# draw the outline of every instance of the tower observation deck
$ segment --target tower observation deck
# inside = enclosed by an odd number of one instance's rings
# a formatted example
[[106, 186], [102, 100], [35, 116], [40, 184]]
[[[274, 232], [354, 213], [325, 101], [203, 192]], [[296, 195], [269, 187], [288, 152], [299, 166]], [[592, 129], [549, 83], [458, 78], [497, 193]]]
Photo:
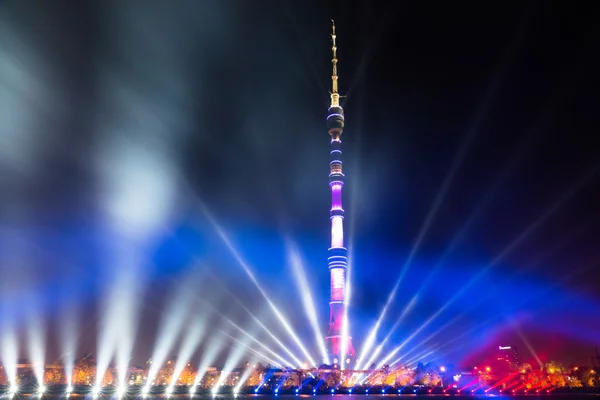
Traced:
[[342, 191], [344, 184], [344, 176], [342, 164], [341, 137], [344, 126], [344, 112], [339, 103], [340, 97], [338, 92], [337, 55], [335, 25], [332, 20], [332, 65], [333, 69], [332, 80], [331, 102], [328, 111], [327, 126], [331, 141], [329, 183], [332, 195], [332, 200], [330, 212], [331, 230], [331, 242], [328, 252], [328, 264], [330, 272], [330, 312], [328, 334], [326, 338], [329, 353], [334, 363], [343, 366], [355, 361], [355, 353], [352, 343], [352, 339], [347, 332], [346, 291], [346, 280], [348, 264], [347, 259], [347, 250], [344, 244], [344, 231], [343, 227], [344, 215], [344, 210], [342, 206]]

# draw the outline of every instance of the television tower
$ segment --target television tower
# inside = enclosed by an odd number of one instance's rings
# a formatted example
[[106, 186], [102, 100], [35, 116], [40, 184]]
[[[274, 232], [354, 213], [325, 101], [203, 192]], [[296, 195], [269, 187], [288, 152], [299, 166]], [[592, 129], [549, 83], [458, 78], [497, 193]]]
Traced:
[[331, 35], [333, 56], [332, 61], [333, 72], [332, 79], [331, 103], [328, 111], [327, 122], [328, 131], [331, 139], [329, 183], [332, 195], [332, 203], [330, 211], [331, 229], [331, 243], [328, 253], [328, 264], [330, 272], [330, 313], [328, 334], [326, 338], [328, 349], [334, 363], [343, 365], [348, 363], [346, 359], [355, 360], [355, 353], [350, 335], [344, 334], [345, 319], [347, 318], [345, 307], [347, 260], [347, 250], [344, 246], [343, 228], [344, 212], [342, 205], [342, 190], [344, 183], [344, 175], [342, 169], [341, 137], [344, 125], [344, 112], [339, 103], [340, 96], [338, 92], [337, 55], [335, 25], [332, 20], [332, 31]]

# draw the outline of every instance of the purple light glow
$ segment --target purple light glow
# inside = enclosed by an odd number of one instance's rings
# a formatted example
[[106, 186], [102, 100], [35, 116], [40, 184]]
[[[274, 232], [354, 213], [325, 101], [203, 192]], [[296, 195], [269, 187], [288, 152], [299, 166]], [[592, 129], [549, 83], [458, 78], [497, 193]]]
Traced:
[[336, 268], [331, 270], [331, 301], [338, 301], [342, 302], [344, 298], [345, 278], [345, 269], [341, 268]]
[[342, 185], [340, 184], [335, 184], [331, 186], [332, 196], [332, 210], [342, 210]]
[[331, 248], [339, 248], [344, 246], [343, 238], [343, 218], [340, 216], [335, 216], [331, 218]]

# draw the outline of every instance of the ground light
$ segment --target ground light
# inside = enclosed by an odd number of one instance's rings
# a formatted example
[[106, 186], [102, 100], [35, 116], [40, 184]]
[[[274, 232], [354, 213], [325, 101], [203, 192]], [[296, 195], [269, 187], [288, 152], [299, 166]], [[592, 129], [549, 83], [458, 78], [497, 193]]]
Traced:
[[72, 385], [68, 385], [66, 389], [66, 393], [69, 394], [71, 394], [73, 391], [73, 387]]
[[40, 397], [44, 395], [46, 391], [46, 387], [44, 385], [40, 385], [42, 386], [39, 386], [37, 393]]
[[29, 347], [29, 356], [32, 362], [33, 372], [36, 380], [39, 384], [37, 395], [42, 395], [40, 389], [43, 385], [44, 380], [45, 352], [46, 346], [44, 333], [45, 329], [44, 321], [38, 311], [39, 311], [36, 306], [35, 308], [30, 316], [28, 331]]
[[125, 396], [127, 392], [127, 387], [123, 385], [119, 385], [121, 386], [118, 386], [116, 393], [117, 398], [121, 398]]
[[92, 389], [92, 396], [93, 398], [97, 398], [101, 393], [101, 388], [98, 386], [94, 386]]
[[19, 386], [15, 384], [11, 384], [9, 387], [8, 393], [10, 397], [12, 397], [19, 393]]

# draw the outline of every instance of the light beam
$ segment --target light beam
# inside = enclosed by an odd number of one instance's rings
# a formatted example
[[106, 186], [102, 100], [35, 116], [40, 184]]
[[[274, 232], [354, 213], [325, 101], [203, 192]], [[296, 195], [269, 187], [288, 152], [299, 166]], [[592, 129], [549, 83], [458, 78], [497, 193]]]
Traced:
[[251, 281], [263, 297], [269, 306], [284, 328], [299, 348], [311, 363], [311, 365], [316, 365], [313, 359], [287, 320], [275, 305], [258, 282], [253, 272], [246, 262], [234, 246], [225, 232], [212, 216], [208, 210], [201, 201], [197, 199], [198, 204], [207, 218], [211, 223], [213, 227], [228, 249], [245, 272]]
[[291, 241], [290, 239], [286, 239], [286, 244], [288, 256], [294, 275], [294, 280], [296, 284], [304, 306], [304, 310], [309, 321], [312, 327], [316, 342], [321, 353], [322, 359], [325, 364], [329, 364], [329, 358], [325, 344], [324, 336], [320, 330], [317, 313], [317, 309], [315, 306], [310, 288], [303, 265], [303, 261], [297, 248]]

